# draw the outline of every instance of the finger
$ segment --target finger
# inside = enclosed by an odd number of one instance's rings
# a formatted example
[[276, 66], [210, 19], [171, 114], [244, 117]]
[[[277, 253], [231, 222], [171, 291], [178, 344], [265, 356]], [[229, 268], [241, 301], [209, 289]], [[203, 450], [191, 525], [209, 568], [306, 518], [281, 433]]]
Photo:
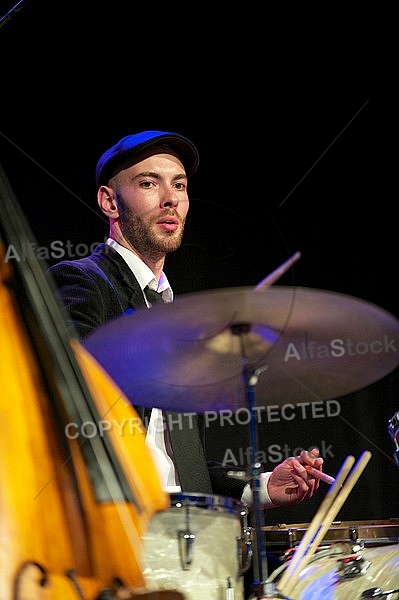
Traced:
[[296, 483], [298, 487], [297, 492], [298, 498], [302, 499], [300, 500], [310, 499], [319, 486], [319, 482], [312, 478], [311, 477], [307, 480], [304, 479], [300, 473], [300, 475], [293, 472], [292, 476]]
[[311, 473], [299, 462], [295, 466], [293, 463], [294, 469], [292, 472], [293, 477], [297, 483], [299, 476], [310, 489], [309, 492], [310, 496], [311, 497], [315, 491], [319, 488], [320, 483], [320, 479], [316, 477]]
[[318, 449], [314, 449], [310, 452], [306, 451], [302, 451], [300, 455], [300, 461], [301, 459], [304, 463], [314, 467], [320, 469], [324, 462], [324, 459], [319, 456], [319, 452]]

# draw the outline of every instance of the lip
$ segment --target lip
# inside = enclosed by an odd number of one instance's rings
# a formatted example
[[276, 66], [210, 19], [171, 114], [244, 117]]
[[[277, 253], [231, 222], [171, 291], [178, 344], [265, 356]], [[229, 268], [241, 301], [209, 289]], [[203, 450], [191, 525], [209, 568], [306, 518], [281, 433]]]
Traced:
[[166, 217], [164, 218], [159, 220], [157, 223], [160, 227], [166, 231], [173, 231], [177, 230], [179, 226], [179, 222], [177, 218], [173, 217]]

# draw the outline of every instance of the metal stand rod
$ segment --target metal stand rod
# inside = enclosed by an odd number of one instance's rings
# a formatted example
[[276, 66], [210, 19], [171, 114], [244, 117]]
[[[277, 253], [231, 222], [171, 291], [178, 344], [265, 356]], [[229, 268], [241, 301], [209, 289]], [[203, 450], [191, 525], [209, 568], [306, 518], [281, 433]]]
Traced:
[[254, 581], [253, 583], [254, 591], [249, 600], [255, 599], [262, 600], [278, 598], [283, 598], [277, 592], [274, 583], [267, 583], [268, 573], [267, 556], [263, 533], [263, 511], [260, 499], [261, 479], [262, 468], [260, 463], [256, 461], [258, 449], [258, 434], [255, 395], [255, 388], [257, 384], [259, 376], [262, 372], [266, 371], [268, 367], [264, 365], [255, 369], [248, 368], [248, 360], [244, 342], [246, 333], [250, 332], [251, 326], [249, 323], [237, 323], [232, 326], [231, 330], [233, 334], [239, 336], [241, 347], [241, 354], [244, 366], [242, 373], [247, 399], [247, 403], [250, 414], [250, 439], [251, 457], [250, 455], [251, 470], [249, 479], [252, 491], [253, 503], [253, 512], [255, 519], [254, 529], [255, 531], [255, 550], [253, 554], [253, 561]]
[[244, 376], [246, 386], [248, 407], [250, 411], [250, 435], [251, 459], [251, 475], [250, 482], [252, 490], [253, 500], [253, 510], [255, 517], [255, 537], [256, 545], [254, 555], [254, 593], [252, 593], [249, 600], [255, 599], [260, 600], [283, 598], [286, 596], [281, 595], [273, 582], [268, 583], [268, 570], [267, 555], [263, 532], [263, 509], [260, 501], [261, 479], [262, 468], [260, 463], [256, 461], [258, 446], [258, 431], [256, 419], [255, 387], [260, 373], [264, 371], [268, 367], [263, 367], [250, 373], [245, 369]]
[[251, 471], [250, 484], [252, 489], [253, 503], [253, 512], [255, 516], [255, 539], [256, 545], [254, 555], [254, 593], [250, 595], [250, 599], [265, 600], [270, 599], [285, 598], [276, 591], [275, 583], [267, 583], [268, 573], [267, 553], [263, 533], [263, 509], [260, 501], [261, 475], [262, 469], [260, 463], [256, 461], [258, 446], [258, 432], [256, 418], [255, 388], [260, 373], [267, 369], [265, 366], [250, 373], [246, 369], [243, 374], [246, 387], [248, 407], [250, 411], [250, 436], [251, 458]]
[[[262, 528], [263, 524], [263, 514], [260, 500], [261, 478], [261, 464], [256, 461], [258, 446], [258, 436], [255, 406], [255, 388], [258, 378], [258, 372], [249, 373], [245, 370], [244, 377], [246, 387], [248, 407], [250, 412], [250, 436], [251, 458], [251, 473], [250, 484], [252, 489], [253, 503], [253, 511], [255, 519], [255, 531], [256, 553], [254, 564], [254, 584], [260, 588], [268, 575], [267, 560]], [[256, 597], [263, 597], [263, 590], [259, 589], [261, 596]]]

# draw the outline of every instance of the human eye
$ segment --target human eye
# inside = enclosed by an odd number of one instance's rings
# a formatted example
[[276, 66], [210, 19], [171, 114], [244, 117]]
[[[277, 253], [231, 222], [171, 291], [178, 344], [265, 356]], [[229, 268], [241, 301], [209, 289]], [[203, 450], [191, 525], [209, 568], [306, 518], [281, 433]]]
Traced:
[[152, 187], [153, 187], [154, 183], [150, 180], [144, 180], [140, 182], [140, 187], [142, 187], [148, 189]]

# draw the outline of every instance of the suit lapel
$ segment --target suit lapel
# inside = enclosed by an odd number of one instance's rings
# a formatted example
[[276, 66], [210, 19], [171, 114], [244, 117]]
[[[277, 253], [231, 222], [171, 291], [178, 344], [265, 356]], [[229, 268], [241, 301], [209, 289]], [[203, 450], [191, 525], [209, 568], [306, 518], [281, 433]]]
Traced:
[[[176, 465], [182, 490], [184, 492], [212, 494], [212, 490], [205, 455], [198, 428], [197, 415], [166, 411], [165, 415]], [[112, 247], [108, 247], [98, 253], [98, 265], [108, 277], [121, 303], [122, 313], [139, 306], [147, 306], [139, 283], [134, 275], [122, 257]], [[145, 422], [145, 417], [149, 418], [149, 409], [137, 408], [138, 416]]]

